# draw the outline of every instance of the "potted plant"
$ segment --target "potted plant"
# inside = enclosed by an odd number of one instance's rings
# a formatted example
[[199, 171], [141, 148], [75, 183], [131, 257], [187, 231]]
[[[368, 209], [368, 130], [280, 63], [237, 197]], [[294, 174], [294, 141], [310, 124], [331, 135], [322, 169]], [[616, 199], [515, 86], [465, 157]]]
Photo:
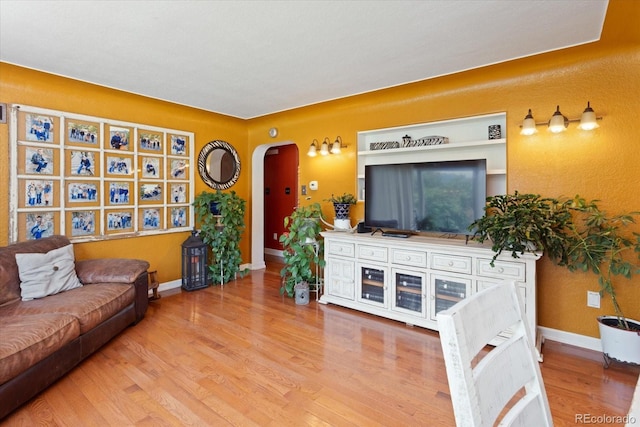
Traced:
[[[603, 316], [598, 317], [600, 335], [607, 366], [610, 358], [625, 362], [640, 364], [640, 322], [627, 318], [624, 314], [617, 297], [615, 277], [623, 277], [629, 279], [640, 272], [640, 234], [628, 228], [634, 222], [638, 212], [610, 215], [599, 208], [597, 200], [587, 201], [577, 195], [571, 202], [570, 207], [573, 214], [573, 221], [568, 224], [565, 231], [566, 258], [562, 259], [552, 259], [559, 265], [565, 266], [571, 271], [590, 271], [597, 276], [601, 296], [607, 294], [611, 299], [615, 315]], [[633, 253], [637, 255], [636, 259], [629, 255]]]
[[490, 240], [494, 254], [491, 265], [504, 250], [510, 251], [513, 257], [517, 258], [526, 252], [533, 252], [544, 249], [553, 259], [564, 259], [565, 248], [563, 231], [571, 218], [568, 203], [551, 198], [544, 198], [536, 194], [516, 193], [488, 197], [484, 210], [484, 216], [475, 220], [468, 228], [474, 233], [473, 239], [480, 242]]
[[353, 194], [349, 193], [343, 193], [342, 195], [336, 196], [332, 194], [331, 198], [324, 200], [333, 203], [336, 219], [349, 219], [350, 206], [356, 204], [357, 200]]
[[323, 257], [323, 241], [317, 239], [321, 230], [320, 220], [321, 214], [321, 206], [317, 203], [307, 206], [300, 206], [295, 209], [292, 214], [284, 219], [284, 225], [287, 231], [281, 235], [279, 240], [283, 247], [283, 253], [285, 265], [281, 270], [282, 284], [279, 293], [294, 297], [296, 289], [305, 289], [305, 282], [307, 291], [310, 283], [315, 283], [314, 267], [323, 268], [325, 264]]
[[234, 192], [223, 192], [218, 190], [214, 193], [204, 191], [194, 199], [193, 206], [200, 225], [200, 235], [202, 239], [211, 249], [213, 257], [212, 262], [209, 266], [209, 276], [214, 284], [223, 284], [235, 278], [238, 273], [242, 278], [249, 270], [240, 268], [242, 261], [239, 245], [240, 240], [245, 227], [244, 219], [245, 207], [245, 201]]
[[556, 265], [565, 267], [572, 271], [592, 271], [598, 278], [600, 294], [610, 296], [614, 308], [615, 316], [600, 316], [598, 320], [605, 361], [609, 358], [639, 364], [640, 360], [640, 322], [626, 318], [618, 301], [613, 278], [620, 276], [628, 279], [640, 272], [639, 261], [633, 261], [629, 254], [634, 252], [640, 257], [640, 234], [629, 229], [637, 213], [610, 215], [600, 209], [596, 200], [588, 202], [579, 196], [569, 199], [542, 198], [534, 194], [521, 194], [517, 193], [488, 197], [484, 216], [471, 224], [469, 228], [474, 231], [474, 240], [483, 241], [490, 238], [495, 253], [493, 260], [504, 250], [509, 250], [514, 257], [531, 250], [543, 250]]
[[350, 219], [350, 206], [356, 204], [357, 200], [353, 194], [349, 193], [343, 193], [342, 195], [336, 196], [332, 194], [331, 198], [324, 200], [333, 203], [335, 215], [334, 222], [334, 228], [338, 230], [347, 230], [351, 229]]

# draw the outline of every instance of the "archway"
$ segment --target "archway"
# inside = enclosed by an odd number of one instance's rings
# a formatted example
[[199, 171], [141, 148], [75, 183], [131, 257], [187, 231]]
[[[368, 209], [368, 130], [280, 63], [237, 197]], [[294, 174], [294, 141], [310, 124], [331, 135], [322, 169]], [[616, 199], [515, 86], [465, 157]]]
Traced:
[[264, 158], [266, 153], [269, 149], [274, 147], [295, 144], [290, 141], [283, 141], [275, 143], [259, 145], [254, 151], [252, 157], [252, 179], [251, 202], [251, 269], [262, 269], [266, 268], [264, 253], [264, 220], [263, 216], [264, 210]]

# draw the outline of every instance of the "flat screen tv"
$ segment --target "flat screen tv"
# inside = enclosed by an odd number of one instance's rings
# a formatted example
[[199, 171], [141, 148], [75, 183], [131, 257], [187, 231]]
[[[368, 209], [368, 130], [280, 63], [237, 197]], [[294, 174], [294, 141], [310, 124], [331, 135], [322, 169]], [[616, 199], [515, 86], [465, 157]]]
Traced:
[[412, 232], [429, 232], [445, 234], [473, 234], [467, 228], [474, 220], [482, 216], [486, 198], [486, 159], [470, 160], [374, 165], [365, 165], [365, 225], [376, 229]]

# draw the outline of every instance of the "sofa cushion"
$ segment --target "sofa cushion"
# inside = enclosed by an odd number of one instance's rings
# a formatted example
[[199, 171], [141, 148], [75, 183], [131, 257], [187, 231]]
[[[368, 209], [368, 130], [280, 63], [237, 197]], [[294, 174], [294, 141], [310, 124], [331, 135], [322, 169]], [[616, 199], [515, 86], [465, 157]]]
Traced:
[[135, 290], [132, 285], [115, 283], [102, 283], [100, 284], [86, 285], [72, 290], [43, 298], [26, 301], [21, 301], [3, 308], [11, 315], [46, 313], [64, 313], [73, 316], [78, 320], [80, 327], [80, 333], [84, 334], [128, 306], [133, 303], [135, 296]]
[[75, 268], [73, 244], [69, 244], [60, 248], [55, 249], [45, 253], [21, 253], [15, 254], [16, 262], [18, 266], [22, 300], [27, 301], [33, 299], [41, 298], [61, 292], [77, 288], [82, 286], [76, 274]]
[[12, 244], [4, 247], [0, 247], [0, 306], [6, 304], [10, 304], [20, 299], [21, 290], [18, 269], [15, 258], [15, 253], [45, 253], [53, 249], [68, 245], [70, 242], [66, 236], [56, 235], [51, 237]]
[[80, 332], [79, 323], [75, 317], [64, 313], [44, 313], [13, 315], [6, 315], [0, 312], [0, 326], [2, 338], [0, 342], [0, 385], [14, 377], [39, 361], [52, 354], [79, 336]]

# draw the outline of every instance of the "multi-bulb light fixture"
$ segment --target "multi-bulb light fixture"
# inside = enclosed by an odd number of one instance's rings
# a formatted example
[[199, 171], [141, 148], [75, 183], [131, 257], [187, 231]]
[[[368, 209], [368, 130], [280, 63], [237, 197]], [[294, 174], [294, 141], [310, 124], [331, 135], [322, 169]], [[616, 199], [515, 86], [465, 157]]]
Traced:
[[594, 110], [590, 107], [590, 103], [589, 101], [580, 119], [569, 119], [560, 112], [559, 105], [551, 118], [548, 122], [536, 123], [532, 115], [531, 109], [529, 109], [521, 126], [521, 135], [532, 135], [537, 133], [537, 126], [547, 125], [550, 132], [557, 133], [565, 131], [571, 122], [580, 122], [578, 128], [582, 130], [592, 130], [599, 127], [597, 120], [602, 120], [602, 117], [596, 117]]
[[[315, 157], [318, 152], [318, 146], [320, 146], [319, 153], [324, 156], [328, 155], [329, 153], [334, 154], [340, 154], [342, 148], [346, 148], [348, 146], [343, 144], [340, 136], [337, 136], [336, 140], [332, 144], [328, 137], [325, 137], [321, 145], [316, 138], [314, 139], [308, 150], [307, 154], [311, 157]], [[331, 145], [331, 148], [328, 146]]]

